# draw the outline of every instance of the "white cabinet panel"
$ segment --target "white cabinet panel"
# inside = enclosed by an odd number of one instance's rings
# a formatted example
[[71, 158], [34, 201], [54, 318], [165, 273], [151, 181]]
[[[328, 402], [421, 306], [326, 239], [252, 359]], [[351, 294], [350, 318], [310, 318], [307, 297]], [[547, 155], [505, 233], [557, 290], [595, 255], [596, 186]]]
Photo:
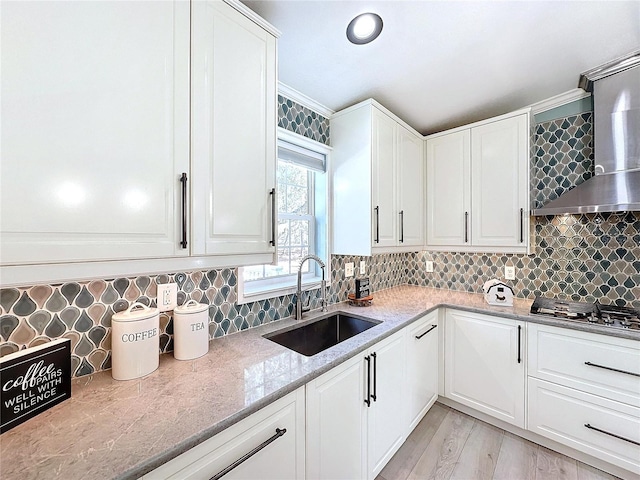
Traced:
[[306, 387], [307, 414], [306, 437], [307, 460], [306, 475], [308, 479], [323, 479], [348, 480], [366, 478], [366, 460], [367, 428], [366, 420], [365, 399], [366, 379], [364, 355], [358, 355], [308, 383]]
[[193, 230], [193, 254], [241, 254], [272, 253], [276, 250], [272, 244], [272, 203], [275, 199], [270, 192], [275, 185], [276, 55], [276, 41], [275, 37], [222, 1], [213, 0], [192, 3], [192, 96]]
[[438, 317], [438, 310], [430, 313], [407, 328], [407, 352], [406, 367], [409, 423], [408, 434], [414, 429], [436, 400], [438, 395], [439, 352]]
[[636, 341], [536, 324], [528, 324], [528, 363], [529, 375], [552, 382], [564, 385], [635, 406], [640, 408], [640, 344]]
[[446, 316], [445, 351], [445, 396], [494, 417], [523, 428], [525, 423], [525, 332], [522, 322], [509, 319], [452, 310], [447, 310]]
[[439, 245], [454, 246], [468, 244], [470, 239], [469, 234], [468, 215], [471, 209], [470, 192], [470, 130], [465, 130], [454, 133], [426, 140], [427, 156], [426, 188], [427, 194], [427, 245]]
[[[217, 435], [195, 447], [144, 476], [144, 480], [171, 479], [208, 480], [232, 465], [239, 459], [270, 439], [274, 440], [224, 475], [224, 479], [263, 479], [267, 480], [304, 479], [305, 453], [305, 399], [304, 388], [300, 388]], [[281, 435], [277, 435], [279, 429]]]
[[181, 206], [180, 174], [189, 170], [189, 3], [178, 2], [3, 2], [1, 7], [2, 57], [2, 163], [0, 169], [0, 234], [2, 238], [2, 263], [6, 265], [157, 257], [186, 255], [189, 251], [180, 248]]
[[399, 124], [397, 139], [397, 168], [398, 202], [397, 210], [399, 216], [398, 237], [398, 244], [404, 246], [416, 246], [421, 248], [424, 244], [424, 178], [425, 164], [423, 152], [424, 142], [422, 138], [414, 134]]
[[528, 401], [529, 407], [528, 422], [529, 430], [630, 471], [640, 476], [640, 409], [573, 389], [529, 377]]
[[471, 221], [472, 243], [477, 246], [514, 246], [525, 245], [527, 238], [526, 228], [528, 223], [528, 171], [529, 167], [528, 156], [528, 127], [527, 114], [482, 125], [471, 129], [472, 160], [471, 165], [472, 189], [472, 210]]
[[396, 192], [395, 184], [396, 180], [395, 157], [396, 122], [388, 116], [374, 108], [372, 114], [372, 203], [374, 207], [372, 225], [373, 229], [372, 236], [374, 242], [373, 247], [382, 247], [395, 246], [397, 241]]
[[373, 371], [372, 402], [367, 410], [368, 420], [368, 478], [373, 480], [404, 442], [406, 431], [406, 411], [405, 404], [406, 400], [405, 365], [405, 332], [401, 331], [373, 346], [370, 351]]

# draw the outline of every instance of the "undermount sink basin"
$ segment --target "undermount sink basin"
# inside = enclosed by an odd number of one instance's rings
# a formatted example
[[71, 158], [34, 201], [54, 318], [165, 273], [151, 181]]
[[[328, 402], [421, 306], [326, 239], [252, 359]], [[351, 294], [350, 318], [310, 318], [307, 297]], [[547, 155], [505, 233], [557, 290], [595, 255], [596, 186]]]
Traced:
[[377, 325], [380, 321], [356, 317], [342, 313], [335, 313], [309, 323], [294, 327], [282, 332], [274, 332], [263, 337], [306, 356], [312, 356], [352, 337]]

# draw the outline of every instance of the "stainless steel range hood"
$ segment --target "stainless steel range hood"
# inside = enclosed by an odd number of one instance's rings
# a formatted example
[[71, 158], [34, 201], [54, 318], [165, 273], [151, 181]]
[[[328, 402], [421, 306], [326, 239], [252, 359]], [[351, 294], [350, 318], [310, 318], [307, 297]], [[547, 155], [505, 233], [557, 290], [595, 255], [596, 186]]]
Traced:
[[616, 212], [625, 211], [640, 211], [640, 50], [581, 74], [579, 87], [594, 93], [594, 118], [595, 176], [581, 184], [540, 208], [532, 210], [533, 215], [553, 215], [569, 213]]

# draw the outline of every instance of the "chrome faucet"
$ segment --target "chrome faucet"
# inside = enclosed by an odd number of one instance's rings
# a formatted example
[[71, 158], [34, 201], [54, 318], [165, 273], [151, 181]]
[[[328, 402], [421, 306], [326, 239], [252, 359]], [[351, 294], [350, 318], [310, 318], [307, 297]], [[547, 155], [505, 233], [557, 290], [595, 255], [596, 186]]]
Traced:
[[321, 300], [322, 312], [326, 312], [327, 310], [326, 290], [325, 271], [325, 264], [320, 258], [314, 255], [306, 255], [300, 262], [298, 268], [297, 279], [296, 302], [295, 319], [298, 320], [302, 319], [302, 315], [303, 311], [308, 311], [310, 308], [303, 309], [302, 302], [302, 268], [305, 261], [310, 260], [315, 260], [320, 266], [322, 270], [321, 293], [322, 298]]

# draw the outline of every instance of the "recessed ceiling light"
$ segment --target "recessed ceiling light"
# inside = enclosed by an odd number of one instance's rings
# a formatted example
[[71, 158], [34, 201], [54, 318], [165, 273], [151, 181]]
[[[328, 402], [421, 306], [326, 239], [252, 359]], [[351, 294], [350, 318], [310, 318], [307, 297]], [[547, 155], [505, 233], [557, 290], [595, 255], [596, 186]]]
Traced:
[[381, 17], [379, 15], [372, 13], [364, 13], [354, 18], [348, 25], [346, 33], [349, 41], [355, 44], [365, 44], [371, 42], [379, 36], [382, 30], [383, 24]]

